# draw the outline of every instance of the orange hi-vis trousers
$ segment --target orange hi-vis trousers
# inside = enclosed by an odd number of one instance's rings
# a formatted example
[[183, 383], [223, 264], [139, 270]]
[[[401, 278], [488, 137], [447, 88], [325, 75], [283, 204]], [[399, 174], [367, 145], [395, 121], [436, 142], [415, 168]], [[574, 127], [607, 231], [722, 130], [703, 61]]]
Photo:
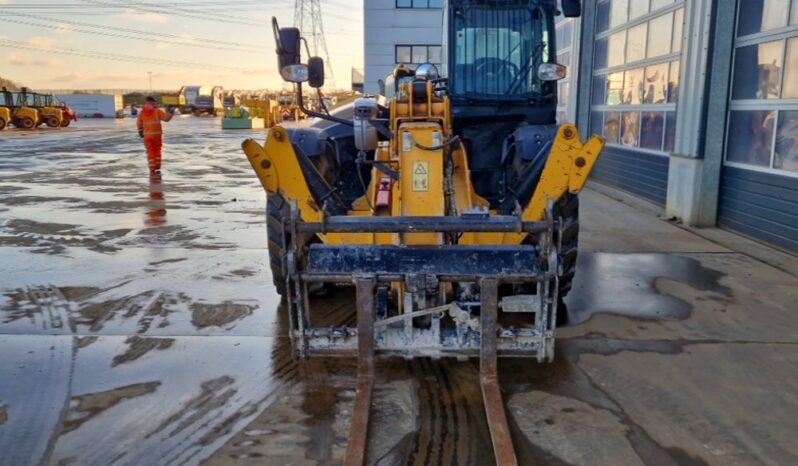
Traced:
[[162, 148], [163, 142], [162, 135], [145, 135], [144, 139], [144, 143], [147, 151], [147, 155], [150, 171], [161, 170]]

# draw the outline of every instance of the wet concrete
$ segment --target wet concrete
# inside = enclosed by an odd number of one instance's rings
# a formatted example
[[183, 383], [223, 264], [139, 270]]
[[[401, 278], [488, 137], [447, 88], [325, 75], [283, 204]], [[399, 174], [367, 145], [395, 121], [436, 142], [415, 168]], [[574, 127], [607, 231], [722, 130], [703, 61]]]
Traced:
[[[269, 278], [263, 212], [264, 196], [238, 146], [241, 140], [258, 132], [221, 132], [217, 120], [181, 118], [167, 126], [164, 175], [151, 179], [131, 120], [89, 122], [86, 127], [0, 138], [0, 382], [0, 464], [166, 464], [339, 465], [344, 452], [354, 398], [354, 360], [295, 360], [291, 355], [283, 310]], [[607, 195], [590, 190], [583, 195], [582, 247], [574, 289], [566, 301], [573, 325], [559, 330], [555, 363], [542, 365], [528, 360], [502, 360], [499, 373], [521, 464], [791, 464], [798, 461], [798, 449], [792, 439], [798, 430], [798, 329], [794, 322], [798, 277], [685, 231]], [[386, 360], [379, 363], [368, 457], [371, 465], [490, 464], [492, 455], [475, 362]], [[317, 302], [320, 320], [337, 323], [353, 321], [353, 293], [340, 289]]]

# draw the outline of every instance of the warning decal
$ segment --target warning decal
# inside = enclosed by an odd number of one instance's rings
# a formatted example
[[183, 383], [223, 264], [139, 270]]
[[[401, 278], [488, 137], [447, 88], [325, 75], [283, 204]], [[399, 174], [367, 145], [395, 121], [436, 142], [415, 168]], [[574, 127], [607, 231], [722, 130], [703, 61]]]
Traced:
[[425, 192], [429, 191], [429, 163], [422, 161], [415, 161], [413, 164], [413, 169], [412, 190], [416, 192]]

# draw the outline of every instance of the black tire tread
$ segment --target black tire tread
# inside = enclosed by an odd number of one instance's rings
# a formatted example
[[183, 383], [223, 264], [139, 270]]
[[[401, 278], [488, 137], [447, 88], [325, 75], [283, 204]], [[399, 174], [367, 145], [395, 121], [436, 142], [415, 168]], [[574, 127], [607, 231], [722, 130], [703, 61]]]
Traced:
[[283, 226], [283, 219], [290, 215], [288, 204], [280, 194], [268, 194], [266, 207], [267, 225], [268, 247], [270, 266], [272, 273], [273, 283], [277, 291], [280, 295], [285, 295], [286, 289], [286, 274], [284, 263], [285, 251], [283, 247], [285, 232]]

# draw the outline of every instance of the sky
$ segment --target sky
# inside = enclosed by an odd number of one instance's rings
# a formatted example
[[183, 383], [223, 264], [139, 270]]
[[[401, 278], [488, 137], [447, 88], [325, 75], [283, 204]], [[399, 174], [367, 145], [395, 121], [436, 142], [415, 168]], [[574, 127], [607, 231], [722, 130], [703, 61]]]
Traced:
[[[198, 0], [0, 0], [0, 76], [38, 90], [85, 89], [149, 89], [151, 76], [153, 90], [175, 90], [183, 85], [221, 85], [226, 89], [278, 89], [283, 86], [277, 71], [274, 39], [271, 27], [271, 16], [276, 16], [281, 26], [293, 26], [295, 0], [244, 0], [230, 1]], [[346, 89], [350, 87], [351, 67], [363, 67], [363, 49], [362, 2], [358, 0], [320, 0], [325, 34], [336, 87]]]

